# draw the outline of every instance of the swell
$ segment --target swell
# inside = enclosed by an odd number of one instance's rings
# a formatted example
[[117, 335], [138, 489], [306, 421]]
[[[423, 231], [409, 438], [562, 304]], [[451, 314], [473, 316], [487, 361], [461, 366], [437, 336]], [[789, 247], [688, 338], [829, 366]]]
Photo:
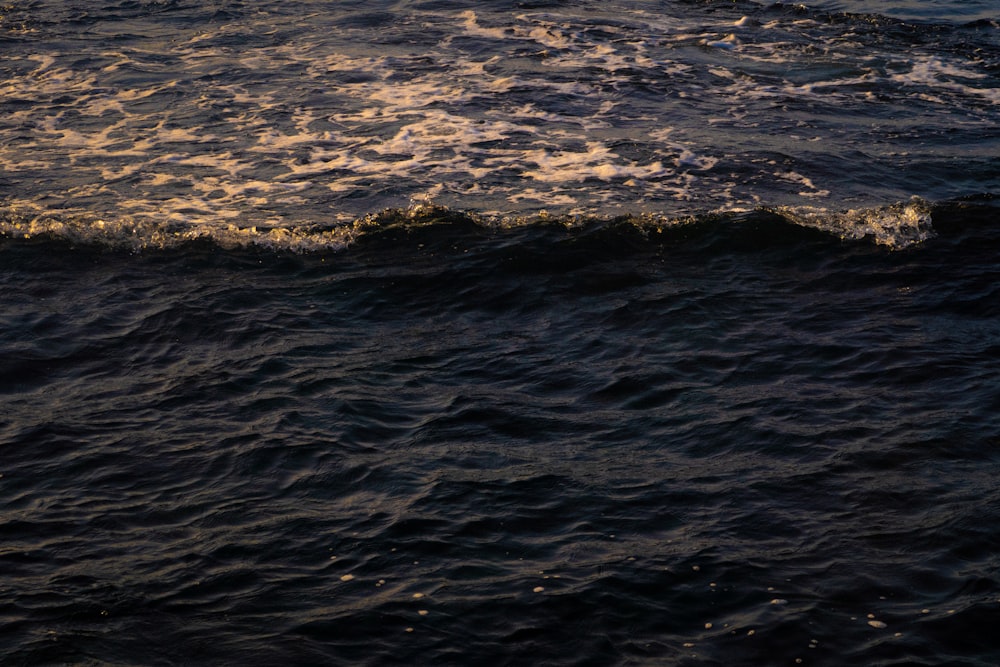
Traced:
[[0, 237], [6, 245], [53, 245], [68, 248], [96, 248], [137, 253], [203, 247], [229, 251], [255, 250], [279, 253], [318, 254], [349, 251], [353, 246], [422, 249], [427, 243], [444, 246], [471, 237], [489, 238], [501, 245], [512, 243], [522, 235], [580, 240], [592, 239], [595, 247], [607, 243], [614, 245], [689, 245], [712, 247], [772, 248], [812, 239], [869, 243], [896, 250], [916, 246], [933, 239], [937, 232], [989, 227], [995, 219], [997, 210], [995, 195], [985, 194], [936, 203], [916, 199], [881, 206], [842, 210], [808, 206], [764, 206], [751, 210], [722, 211], [673, 217], [651, 214], [610, 216], [494, 216], [429, 204], [417, 204], [405, 209], [385, 209], [344, 224], [259, 227], [253, 226], [165, 223], [161, 224], [124, 218], [107, 220], [85, 212], [49, 211], [24, 203], [9, 203], [0, 210]]

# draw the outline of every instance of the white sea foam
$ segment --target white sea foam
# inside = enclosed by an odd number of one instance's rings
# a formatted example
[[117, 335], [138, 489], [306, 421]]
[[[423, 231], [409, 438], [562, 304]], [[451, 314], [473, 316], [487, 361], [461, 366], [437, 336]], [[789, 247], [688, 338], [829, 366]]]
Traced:
[[800, 196], [814, 198], [820, 198], [829, 196], [829, 190], [820, 189], [815, 186], [810, 178], [793, 171], [775, 173], [776, 177], [798, 184], [806, 188], [806, 190], [797, 192]]
[[[858, 35], [838, 35], [810, 19], [779, 18], [765, 23], [731, 16], [696, 24], [658, 12], [614, 10], [603, 23], [599, 9], [583, 18], [575, 11], [499, 13], [480, 8], [453, 12], [454, 22], [431, 21], [419, 9], [404, 19], [435, 36], [417, 47], [402, 39], [378, 54], [341, 36], [306, 30], [295, 40], [242, 49], [239, 40], [281, 34], [280, 23], [252, 34], [240, 23], [196, 27], [179, 34], [168, 52], [151, 42], [100, 47], [92, 56], [95, 65], [80, 67], [77, 55], [52, 51], [25, 54], [0, 86], [0, 95], [18, 101], [0, 125], [14, 139], [0, 146], [0, 166], [10, 178], [36, 184], [38, 199], [70, 207], [74, 197], [90, 197], [105, 210], [200, 224], [241, 219], [251, 225], [304, 216], [342, 219], [421, 196], [497, 212], [552, 208], [580, 211], [657, 208], [679, 201], [729, 208], [756, 204], [762, 186], [800, 199], [834, 198], [838, 193], [801, 159], [763, 160], [755, 150], [771, 155], [803, 140], [870, 147], [869, 138], [827, 131], [823, 114], [841, 104], [903, 104], [919, 98], [950, 108], [952, 122], [971, 132], [991, 124], [981, 106], [1000, 103], [1000, 91], [982, 63], [942, 53], [917, 53], [906, 63], [858, 50]], [[791, 105], [805, 130], [790, 134], [783, 116]], [[955, 111], [954, 101], [974, 102]], [[890, 144], [885, 155], [903, 153]]]
[[681, 168], [685, 167], [700, 170], [707, 170], [713, 168], [718, 162], [718, 158], [698, 155], [692, 151], [686, 148], [682, 148], [680, 154], [675, 160], [675, 164]]
[[524, 170], [523, 175], [534, 180], [544, 182], [578, 182], [593, 178], [604, 180], [628, 178], [649, 178], [664, 174], [664, 169], [659, 161], [647, 165], [629, 164], [622, 164], [619, 157], [606, 146], [597, 142], [589, 142], [586, 151], [558, 151], [536, 150], [524, 152], [525, 163], [536, 165], [535, 169]]
[[[955, 62], [947, 62], [936, 56], [918, 56], [908, 63], [910, 69], [891, 75], [890, 79], [905, 86], [925, 87], [936, 92], [957, 93], [964, 96], [979, 98], [992, 105], [1000, 105], [1000, 87], [993, 85], [985, 87], [972, 85], [976, 82], [983, 82], [987, 77], [985, 72], [972, 70]], [[945, 98], [932, 94], [925, 94], [925, 98], [941, 104], [948, 104]]]

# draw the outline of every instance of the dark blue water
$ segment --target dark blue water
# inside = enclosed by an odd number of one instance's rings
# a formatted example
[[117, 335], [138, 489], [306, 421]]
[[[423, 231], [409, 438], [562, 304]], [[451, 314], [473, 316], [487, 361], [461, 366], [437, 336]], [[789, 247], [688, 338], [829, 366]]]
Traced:
[[773, 4], [717, 2], [512, 3], [14, 2], [0, 10], [0, 396], [0, 663], [16, 665], [535, 664], [570, 665], [992, 665], [1000, 662], [1000, 490], [1000, 208], [997, 204], [1000, 35], [991, 3], [938, 2]]

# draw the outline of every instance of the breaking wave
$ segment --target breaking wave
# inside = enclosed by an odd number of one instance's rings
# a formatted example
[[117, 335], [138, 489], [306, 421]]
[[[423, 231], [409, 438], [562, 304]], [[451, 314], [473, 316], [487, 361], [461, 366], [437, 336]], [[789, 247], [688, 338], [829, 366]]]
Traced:
[[467, 229], [494, 233], [534, 227], [550, 229], [563, 228], [569, 233], [611, 227], [640, 235], [656, 242], [682, 242], [695, 229], [706, 230], [722, 239], [766, 225], [772, 231], [759, 235], [761, 244], [778, 243], [782, 232], [795, 239], [796, 230], [818, 232], [831, 239], [871, 243], [896, 251], [923, 243], [935, 236], [935, 221], [958, 208], [983, 207], [992, 208], [992, 195], [933, 204], [918, 198], [882, 206], [844, 210], [832, 210], [808, 206], [759, 207], [746, 210], [716, 211], [680, 217], [652, 214], [609, 216], [540, 215], [524, 216], [498, 216], [454, 209], [426, 202], [374, 212], [346, 223], [287, 226], [242, 226], [231, 223], [209, 224], [185, 224], [174, 221], [154, 222], [147, 218], [104, 218], [85, 211], [47, 210], [29, 202], [7, 202], [0, 210], [0, 236], [10, 242], [48, 241], [137, 252], [171, 249], [198, 242], [207, 242], [225, 250], [262, 249], [275, 252], [310, 253], [345, 251], [361, 239], [371, 240], [397, 230], [408, 232], [428, 226], [454, 227], [457, 233]]

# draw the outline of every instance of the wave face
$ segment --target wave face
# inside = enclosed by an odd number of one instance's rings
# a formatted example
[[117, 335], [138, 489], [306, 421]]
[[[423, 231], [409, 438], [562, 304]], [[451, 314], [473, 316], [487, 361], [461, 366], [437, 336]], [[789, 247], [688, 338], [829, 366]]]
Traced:
[[1000, 618], [1000, 393], [999, 33], [992, 2], [816, 0], [805, 5], [722, 0], [482, 1], [11, 0], [0, 6], [0, 664], [9, 665], [941, 665], [1000, 665], [995, 629]]

